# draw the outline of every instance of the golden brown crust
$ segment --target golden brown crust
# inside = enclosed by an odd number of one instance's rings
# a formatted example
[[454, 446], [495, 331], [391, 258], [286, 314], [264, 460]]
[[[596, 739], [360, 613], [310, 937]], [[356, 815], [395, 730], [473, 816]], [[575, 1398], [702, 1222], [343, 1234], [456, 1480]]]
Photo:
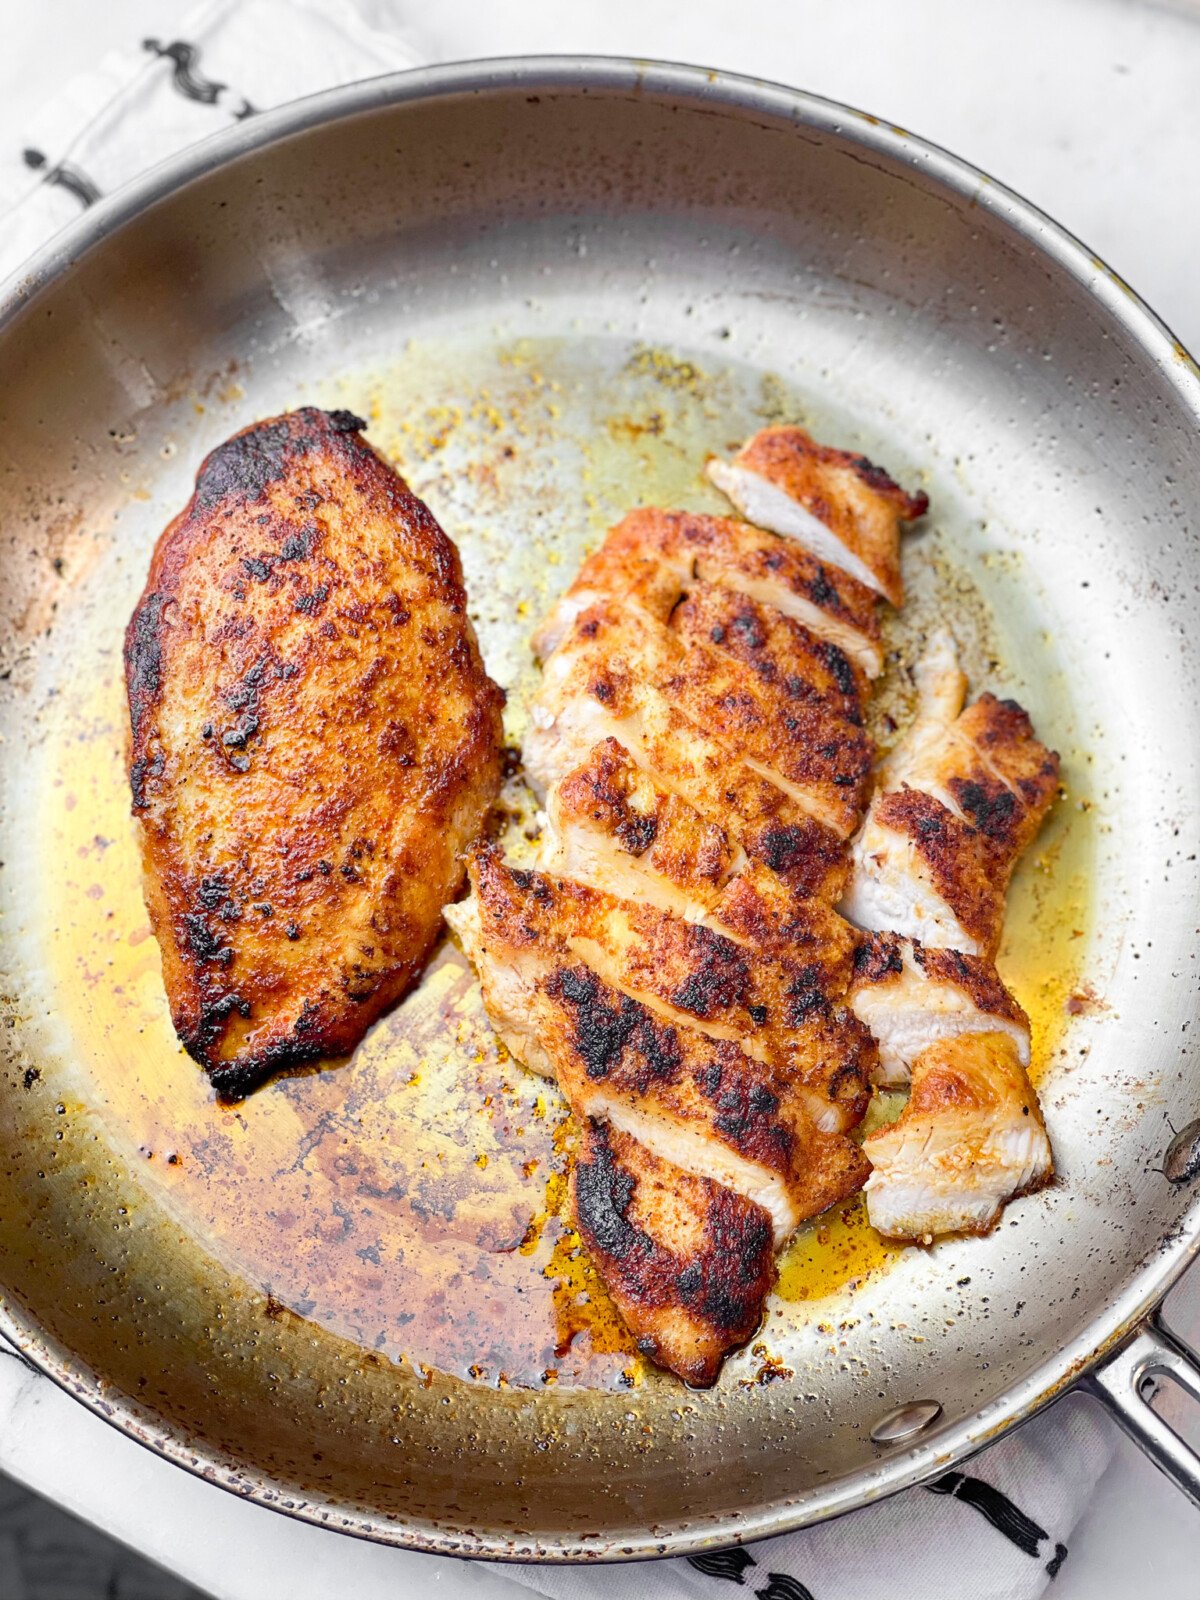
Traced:
[[683, 921], [650, 905], [640, 905], [539, 872], [509, 867], [490, 846], [472, 851], [468, 867], [479, 905], [484, 942], [537, 950], [544, 960], [582, 959], [606, 984], [647, 1004], [663, 1019], [741, 1043], [749, 1052], [792, 1073], [798, 1081], [819, 1092], [845, 1126], [861, 1119], [877, 1054], [867, 1029], [840, 1002], [850, 978], [854, 934], [829, 908], [814, 903], [807, 923], [798, 918], [788, 954], [772, 958], [738, 945], [711, 928]]
[[637, 765], [620, 741], [610, 738], [597, 742], [583, 763], [559, 782], [550, 800], [552, 816], [565, 837], [573, 830], [587, 830], [611, 853], [614, 880], [619, 874], [620, 858], [636, 865], [638, 875], [653, 873], [688, 903], [735, 936], [764, 950], [789, 947], [797, 936], [797, 923], [813, 916], [812, 897], [833, 904], [849, 871], [845, 853], [826, 835], [778, 873], [759, 860], [739, 860], [730, 834], [685, 800], [664, 787]]
[[685, 644], [713, 647], [752, 668], [765, 684], [777, 685], [790, 700], [817, 700], [853, 724], [861, 725], [869, 684], [862, 670], [839, 646], [817, 636], [798, 622], [733, 590], [697, 581], [669, 614], [672, 628]]
[[902, 981], [903, 966], [902, 951], [906, 947], [932, 983], [945, 983], [961, 989], [980, 1013], [1011, 1022], [1028, 1030], [1029, 1019], [1015, 998], [1007, 989], [990, 960], [951, 949], [930, 947], [889, 933], [864, 934], [854, 953], [854, 988], [881, 987]]
[[949, 1109], [986, 1112], [1010, 1108], [1015, 1093], [1021, 1114], [1041, 1121], [1037, 1098], [1020, 1063], [1013, 1040], [1007, 1033], [981, 1032], [938, 1041], [927, 1047], [913, 1063], [911, 1091], [906, 1113], [910, 1120]]
[[964, 932], [988, 955], [994, 955], [999, 942], [1005, 906], [1005, 896], [1015, 857], [1004, 867], [996, 858], [985, 835], [956, 816], [938, 800], [922, 791], [905, 787], [879, 796], [873, 806], [876, 822], [909, 840], [924, 866], [932, 886], [950, 908]]
[[583, 1124], [583, 1145], [571, 1173], [571, 1197], [579, 1234], [642, 1352], [695, 1387], [708, 1387], [716, 1380], [725, 1356], [748, 1341], [759, 1324], [775, 1271], [770, 1218], [761, 1206], [708, 1179], [696, 1177], [653, 1155], [630, 1136], [591, 1120]]
[[696, 725], [706, 727], [739, 756], [780, 777], [804, 795], [815, 816], [845, 839], [855, 830], [868, 795], [874, 747], [866, 731], [810, 697], [792, 696], [716, 650], [695, 646], [687, 650], [673, 670], [662, 675], [655, 686]]
[[931, 1044], [913, 1060], [910, 1099], [898, 1119], [867, 1137], [864, 1148], [876, 1168], [866, 1189], [872, 1225], [891, 1238], [928, 1240], [944, 1232], [989, 1233], [1008, 1201], [1041, 1188], [1053, 1178], [1053, 1160], [1038, 1100], [1019, 1058], [1018, 1047], [1008, 1032], [982, 1031], [939, 1040]]
[[[986, 955], [994, 955], [1001, 933], [1007, 888], [1018, 859], [1036, 835], [1058, 790], [1059, 757], [1036, 739], [1029, 717], [1014, 700], [1001, 701], [987, 692], [963, 712], [935, 743], [907, 760], [901, 769], [909, 783], [879, 796], [872, 807], [875, 820], [910, 840], [924, 864], [932, 885], [950, 907], [961, 926]], [[932, 792], [944, 794], [959, 815]]]
[[791, 1073], [751, 1058], [733, 1040], [716, 1040], [688, 1027], [666, 1022], [639, 1002], [607, 986], [589, 967], [557, 966], [539, 984], [539, 1020], [562, 1088], [577, 1113], [592, 1111], [594, 1094], [648, 1117], [690, 1129], [742, 1159], [781, 1176], [798, 1221], [818, 1213], [860, 1188], [870, 1170], [856, 1145], [844, 1133], [817, 1131], [810, 1117], [811, 1100]]
[[767, 479], [825, 525], [874, 574], [887, 598], [897, 607], [903, 601], [899, 556], [900, 523], [923, 517], [929, 506], [925, 492], [909, 495], [885, 471], [862, 456], [818, 444], [799, 426], [778, 426], [761, 430], [743, 446], [734, 463]]
[[[568, 677], [555, 686], [559, 696], [581, 695], [597, 702], [616, 718], [632, 715], [648, 694], [653, 696], [684, 725], [720, 747], [715, 776], [723, 809], [738, 808], [738, 797], [726, 799], [738, 777], [734, 764], [748, 767], [758, 780], [749, 784], [751, 795], [764, 782], [789, 795], [810, 819], [844, 839], [856, 827], [870, 782], [873, 745], [865, 730], [816, 699], [790, 698], [747, 666], [709, 647], [683, 648], [672, 633], [626, 603], [605, 596], [582, 610], [555, 661], [570, 664]], [[673, 775], [670, 764], [653, 767], [669, 783]]]
[[684, 578], [689, 586], [696, 579], [744, 592], [748, 586], [770, 588], [800, 600], [840, 628], [849, 628], [877, 647], [881, 636], [875, 592], [839, 568], [818, 560], [794, 543], [737, 520], [688, 512], [647, 508], [630, 513], [611, 530], [600, 549], [584, 563], [569, 593], [598, 590], [617, 595], [624, 593], [633, 564], [655, 558]]
[[[948, 784], [954, 799], [971, 821], [1005, 848], [1018, 855], [1034, 837], [1057, 793], [1060, 757], [1037, 740], [1030, 718], [1018, 702], [985, 693], [962, 713], [955, 724], [955, 731], [971, 742], [996, 777], [981, 771], [962, 773]], [[1013, 797], [1012, 805], [1002, 799], [995, 778], [999, 779]]]
[[357, 417], [310, 408], [257, 424], [217, 448], [200, 467], [194, 497], [157, 542], [145, 591], [128, 626], [125, 657], [132, 727], [131, 788], [142, 835], [148, 900], [177, 1031], [223, 1093], [241, 1094], [274, 1069], [352, 1048], [370, 1023], [411, 983], [440, 925], [440, 907], [461, 882], [460, 848], [473, 837], [498, 788], [503, 695], [483, 671], [469, 619], [457, 553], [428, 511], [360, 436]]

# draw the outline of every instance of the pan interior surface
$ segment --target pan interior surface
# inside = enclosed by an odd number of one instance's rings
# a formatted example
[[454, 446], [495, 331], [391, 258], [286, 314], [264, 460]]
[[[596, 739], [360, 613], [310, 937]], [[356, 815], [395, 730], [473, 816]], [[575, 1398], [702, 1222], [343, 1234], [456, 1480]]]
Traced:
[[[14, 1337], [91, 1404], [185, 1464], [282, 1508], [369, 1536], [469, 1554], [589, 1556], [660, 1553], [779, 1529], [860, 1503], [969, 1448], [1064, 1384], [1190, 1247], [1190, 1196], [1158, 1171], [1170, 1133], [1200, 1112], [1193, 1064], [1200, 737], [1194, 700], [1200, 477], [1194, 372], [1097, 268], [1094, 286], [926, 151], [817, 102], [688, 71], [593, 65], [434, 72], [342, 94], [337, 119], [315, 113], [143, 208], [14, 309], [0, 332], [0, 652], [4, 1056], [0, 1124], [0, 1291]], [[172, 1034], [141, 893], [125, 775], [120, 640], [159, 531], [186, 500], [200, 456], [239, 426], [299, 404], [351, 407], [459, 544], [486, 664], [508, 691], [507, 734], [520, 743], [534, 624], [611, 522], [638, 503], [722, 509], [700, 469], [766, 420], [795, 419], [928, 490], [934, 511], [905, 547], [910, 602], [894, 625], [878, 730], [884, 740], [911, 705], [906, 668], [934, 621], [955, 627], [974, 685], [1016, 695], [1063, 757], [1063, 799], [1014, 886], [1001, 968], [1035, 1021], [1039, 1082], [1058, 1162], [1056, 1186], [1010, 1207], [994, 1236], [908, 1251], [885, 1246], [851, 1204], [807, 1227], [787, 1255], [762, 1333], [705, 1394], [649, 1369], [608, 1305], [564, 1218], [565, 1128], [557, 1096], [498, 1050], [462, 954], [445, 941], [420, 985], [347, 1060], [274, 1082], [237, 1107], [219, 1107]], [[921, 1444], [888, 1455], [868, 1440], [880, 1415], [914, 1397], [940, 1400], [944, 1418]], [[537, 818], [517, 773], [504, 791], [506, 840], [530, 852]]]

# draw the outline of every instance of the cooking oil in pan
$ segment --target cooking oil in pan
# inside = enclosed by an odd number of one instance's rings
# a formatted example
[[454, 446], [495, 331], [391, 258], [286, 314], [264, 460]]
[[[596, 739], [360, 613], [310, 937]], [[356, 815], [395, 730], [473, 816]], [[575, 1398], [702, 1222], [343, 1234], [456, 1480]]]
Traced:
[[[40, 882], [53, 1004], [71, 1037], [80, 1095], [187, 1233], [277, 1305], [391, 1360], [491, 1384], [619, 1386], [639, 1383], [645, 1369], [567, 1220], [565, 1176], [571, 1133], [558, 1092], [511, 1061], [492, 1035], [468, 963], [447, 940], [410, 996], [371, 1031], [351, 1060], [275, 1081], [235, 1108], [218, 1105], [171, 1030], [156, 947], [144, 910], [123, 756], [126, 716], [120, 666], [121, 625], [136, 595], [157, 527], [144, 521], [142, 558], [88, 580], [105, 601], [80, 608], [72, 676], [53, 700], [41, 755]], [[509, 689], [506, 734], [518, 746], [536, 673], [527, 640], [539, 618], [613, 520], [640, 503], [724, 510], [702, 475], [703, 460], [780, 416], [807, 422], [818, 434], [867, 449], [915, 484], [918, 465], [768, 374], [617, 341], [522, 340], [481, 349], [478, 342], [412, 344], [397, 364], [289, 395], [288, 402], [351, 406], [460, 545], [482, 647], [491, 673]], [[1079, 987], [1088, 934], [1087, 883], [1093, 831], [1065, 691], [1061, 703], [1034, 707], [1047, 735], [1063, 747], [1066, 796], [1014, 884], [1001, 968], [1034, 1022], [1036, 1071], [1044, 1073], [1061, 1044], [1069, 998]], [[930, 530], [911, 538], [905, 562], [910, 601], [892, 629], [890, 685], [875, 702], [876, 733], [886, 743], [910, 707], [907, 666], [934, 618], [953, 622], [974, 682], [1024, 691], [1056, 674], [1052, 641], [1034, 658], [1001, 585], [992, 585], [968, 515], [937, 505]], [[782, 1260], [772, 1343], [796, 1337], [887, 1268], [900, 1252], [874, 1234], [857, 1199], [806, 1225]], [[505, 844], [520, 857], [536, 850], [536, 809], [517, 772], [504, 790]], [[217, 404], [225, 433], [246, 423], [236, 385]], [[1020, 658], [1025, 678], [1004, 668]]]

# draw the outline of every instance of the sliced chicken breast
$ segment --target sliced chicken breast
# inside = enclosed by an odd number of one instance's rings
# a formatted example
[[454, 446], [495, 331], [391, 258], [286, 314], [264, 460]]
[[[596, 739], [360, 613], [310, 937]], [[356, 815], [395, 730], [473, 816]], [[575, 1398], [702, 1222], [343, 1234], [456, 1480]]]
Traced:
[[763, 429], [744, 445], [730, 463], [713, 457], [706, 468], [712, 481], [751, 523], [798, 541], [818, 559], [837, 566], [898, 606], [902, 600], [899, 552], [901, 524], [921, 517], [929, 507], [926, 494], [907, 495], [886, 472], [865, 458], [818, 444], [799, 426], [780, 426]]
[[[841, 836], [809, 810], [806, 798], [774, 768], [742, 758], [727, 742], [685, 716], [661, 690], [636, 679], [620, 658], [563, 648], [547, 664], [524, 744], [526, 773], [538, 794], [545, 797], [554, 783], [585, 763], [597, 742], [614, 737], [665, 788], [687, 800], [706, 818], [721, 823], [745, 850], [798, 887], [812, 888], [840, 868], [844, 858]], [[622, 638], [616, 620], [603, 636], [617, 645]], [[600, 620], [589, 612], [600, 635]]]
[[[471, 862], [476, 893], [447, 914], [481, 976], [486, 1004], [502, 1039], [520, 1060], [557, 1080], [577, 1116], [599, 1117], [632, 1134], [656, 1154], [702, 1176], [731, 1186], [769, 1211], [779, 1243], [801, 1222], [860, 1187], [868, 1169], [859, 1149], [844, 1133], [817, 1126], [830, 1105], [792, 1066], [748, 1055], [736, 1040], [711, 1034], [614, 987], [572, 954], [569, 938], [557, 937], [545, 917], [544, 879], [533, 880], [484, 856]], [[534, 912], [521, 898], [528, 891], [539, 904]], [[570, 926], [569, 913], [559, 917], [549, 917]]]
[[[743, 664], [711, 648], [682, 646], [670, 631], [627, 602], [601, 598], [586, 609], [546, 664], [533, 719], [539, 734], [553, 725], [561, 708], [582, 700], [596, 700], [617, 715], [640, 702], [652, 704], [663, 721], [673, 712], [678, 721], [718, 744], [718, 762], [727, 772], [733, 758], [793, 800], [803, 813], [844, 839], [854, 830], [866, 799], [873, 749], [865, 730], [822, 703], [790, 697]], [[542, 751], [536, 733], [532, 742], [532, 759], [537, 764]]]
[[1021, 1065], [1027, 1069], [1030, 1061], [1030, 1028], [1027, 1016], [1002, 983], [994, 967], [983, 959], [951, 950], [928, 948], [897, 935], [877, 934], [863, 940], [855, 955], [855, 974], [849, 994], [849, 1006], [870, 1031], [880, 1049], [877, 1082], [888, 1087], [908, 1084], [913, 1061], [935, 1042], [967, 1033], [1005, 1032], [1013, 1039]]
[[895, 930], [930, 947], [952, 947], [969, 954], [994, 956], [1001, 932], [1008, 872], [1001, 879], [994, 871], [985, 840], [938, 801], [916, 790], [905, 788], [878, 796], [872, 803], [863, 827], [852, 847], [850, 881], [840, 906], [845, 916], [864, 930]]
[[1052, 1153], [1040, 1110], [1011, 1033], [987, 1032], [939, 1040], [912, 1061], [910, 1098], [898, 1121], [867, 1137], [863, 1147], [874, 1168], [865, 1186], [870, 1222], [884, 1236], [927, 1242], [946, 1232], [985, 1233], [994, 1225], [1005, 1202], [1048, 1183], [1053, 1173]]
[[659, 569], [682, 590], [699, 581], [731, 589], [782, 614], [843, 651], [869, 679], [879, 675], [883, 659], [875, 592], [837, 567], [825, 565], [795, 543], [736, 520], [678, 511], [647, 509], [631, 513], [609, 533], [601, 547], [583, 565], [575, 581], [534, 637], [534, 649], [545, 662], [581, 614], [600, 594], [621, 600], [635, 583], [645, 588], [647, 566]]
[[700, 1031], [664, 1021], [646, 1006], [611, 988], [585, 965], [557, 965], [536, 981], [530, 1004], [536, 1035], [552, 1060], [558, 1082], [576, 1115], [601, 1119], [631, 1135], [658, 1156], [694, 1174], [726, 1184], [770, 1213], [776, 1242], [782, 1244], [800, 1222], [859, 1189], [869, 1170], [858, 1146], [843, 1133], [822, 1133], [810, 1118], [812, 1097], [792, 1075], [751, 1059], [732, 1041], [712, 1040]]
[[696, 581], [679, 599], [668, 614], [671, 627], [685, 644], [710, 646], [752, 668], [765, 683], [778, 685], [789, 698], [821, 702], [852, 723], [861, 725], [870, 684], [864, 672], [844, 650], [809, 630], [795, 620], [732, 589]]
[[572, 1203], [580, 1237], [643, 1353], [697, 1388], [712, 1385], [727, 1354], [747, 1342], [758, 1326], [775, 1273], [771, 1221], [760, 1205], [709, 1179], [692, 1175], [653, 1155], [633, 1137], [597, 1121], [586, 1121], [582, 1130], [582, 1147], [571, 1171]]
[[940, 636], [917, 671], [919, 707], [912, 729], [881, 766], [882, 790], [872, 802], [862, 829], [853, 846], [851, 880], [841, 905], [845, 914], [863, 929], [897, 931], [930, 946], [955, 948], [969, 954], [993, 956], [999, 941], [1007, 887], [1018, 858], [1036, 834], [1057, 792], [1058, 756], [1037, 741], [1026, 713], [1015, 703], [986, 694], [963, 712], [965, 683], [947, 637]]
[[811, 872], [797, 885], [748, 855], [729, 832], [641, 768], [618, 739], [599, 740], [581, 764], [549, 789], [540, 857], [546, 871], [597, 888], [654, 904], [687, 920], [712, 924], [730, 937], [765, 950], [791, 948], [817, 918], [834, 928], [833, 913], [825, 909], [841, 890], [847, 870], [843, 855], [811, 853], [807, 858]]
[[846, 991], [852, 962], [850, 933], [823, 941], [820, 929], [784, 961], [751, 952], [710, 928], [685, 922], [664, 912], [540, 873], [511, 867], [485, 846], [469, 857], [468, 868], [478, 907], [480, 947], [513, 962], [527, 950], [539, 961], [584, 964], [612, 989], [638, 1002], [665, 1022], [696, 1030], [712, 1040], [735, 1042], [749, 1057], [790, 1074], [806, 1094], [812, 1121], [824, 1132], [842, 1131], [860, 1122], [877, 1053], [866, 1029], [836, 998]]

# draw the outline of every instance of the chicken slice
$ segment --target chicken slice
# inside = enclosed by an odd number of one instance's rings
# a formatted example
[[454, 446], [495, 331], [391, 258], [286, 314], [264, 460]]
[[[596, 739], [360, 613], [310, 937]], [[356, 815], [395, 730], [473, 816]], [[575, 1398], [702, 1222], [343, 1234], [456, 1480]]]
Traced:
[[539, 736], [553, 726], [561, 710], [591, 699], [615, 714], [641, 700], [653, 702], [661, 718], [672, 710], [687, 725], [718, 743], [717, 767], [728, 772], [732, 758], [792, 799], [807, 816], [844, 839], [857, 827], [870, 778], [872, 743], [865, 730], [818, 701], [790, 699], [748, 667], [711, 648], [684, 648], [672, 633], [630, 601], [599, 598], [582, 613], [545, 665], [542, 686], [532, 712], [534, 732], [526, 748], [526, 761], [540, 777], [541, 751]]
[[669, 615], [670, 626], [685, 644], [711, 646], [752, 668], [765, 683], [778, 685], [790, 699], [810, 699], [824, 704], [852, 723], [862, 725], [864, 704], [870, 688], [868, 678], [845, 651], [770, 606], [754, 601], [732, 589], [696, 581], [681, 596]]
[[1028, 716], [1015, 702], [986, 695], [961, 712], [964, 682], [946, 638], [938, 638], [918, 671], [919, 707], [912, 729], [881, 766], [882, 791], [874, 799], [852, 850], [852, 875], [841, 909], [860, 928], [897, 931], [930, 946], [955, 948], [972, 955], [994, 956], [1001, 930], [1007, 886], [1019, 856], [1035, 836], [1057, 790], [1058, 756], [1037, 741]]
[[730, 463], [713, 457], [706, 466], [710, 479], [751, 523], [798, 541], [820, 560], [839, 567], [898, 606], [902, 600], [899, 552], [901, 524], [923, 516], [929, 504], [923, 491], [911, 496], [898, 487], [886, 472], [863, 457], [818, 444], [796, 425], [765, 428], [748, 441]]
[[697, 1388], [714, 1384], [726, 1356], [749, 1340], [758, 1326], [775, 1274], [771, 1220], [760, 1206], [712, 1180], [690, 1174], [655, 1156], [630, 1135], [591, 1120], [584, 1122], [582, 1145], [571, 1174], [571, 1195], [577, 1229], [610, 1294], [645, 1355]]
[[734, 757], [719, 742], [689, 722], [658, 693], [611, 673], [600, 673], [585, 696], [561, 692], [561, 685], [544, 683], [524, 743], [526, 772], [536, 791], [545, 797], [553, 784], [585, 762], [596, 743], [608, 737], [617, 740], [662, 787], [688, 801], [704, 818], [720, 823], [746, 851], [803, 891], [814, 892], [834, 874], [845, 876], [845, 851], [840, 836], [809, 814], [791, 794], [767, 776]]
[[663, 1021], [642, 1004], [608, 987], [586, 966], [557, 968], [541, 986], [540, 1016], [552, 1042], [558, 1081], [576, 1114], [602, 1118], [685, 1170], [720, 1182], [759, 1204], [770, 1213], [777, 1245], [783, 1245], [799, 1223], [860, 1189], [869, 1169], [859, 1147], [844, 1133], [821, 1131], [810, 1118], [811, 1098], [791, 1074], [753, 1060], [732, 1041], [713, 1040], [698, 1031]]
[[732, 1041], [711, 1039], [697, 1030], [665, 1021], [645, 1005], [612, 988], [583, 964], [559, 965], [490, 940], [486, 959], [520, 967], [529, 980], [522, 1002], [529, 1010], [514, 1020], [513, 1033], [534, 1034], [576, 1116], [599, 1118], [635, 1137], [652, 1152], [694, 1174], [720, 1182], [764, 1207], [770, 1214], [777, 1244], [782, 1244], [800, 1222], [859, 1189], [869, 1170], [859, 1148], [846, 1134], [818, 1130], [810, 1117], [811, 1097], [791, 1075], [750, 1058]]
[[808, 855], [809, 874], [787, 880], [748, 854], [718, 822], [707, 820], [695, 806], [662, 786], [636, 762], [618, 739], [599, 740], [582, 763], [549, 789], [540, 856], [544, 870], [597, 888], [654, 904], [689, 921], [709, 923], [736, 940], [767, 949], [789, 947], [796, 938], [798, 920], [809, 924], [818, 913], [814, 896], [829, 904], [839, 895], [849, 868], [842, 854]]
[[583, 963], [614, 990], [637, 1001], [663, 1021], [694, 1030], [713, 1040], [734, 1042], [754, 1060], [789, 1073], [804, 1096], [813, 1123], [824, 1132], [844, 1131], [861, 1121], [877, 1053], [866, 1029], [836, 998], [848, 985], [852, 956], [849, 930], [833, 928], [838, 919], [814, 925], [786, 960], [762, 957], [705, 926], [687, 923], [652, 906], [632, 903], [574, 883], [506, 865], [495, 850], [484, 846], [470, 855], [468, 868], [478, 908], [477, 946], [490, 958], [518, 964], [531, 951], [537, 959], [558, 964]]
[[1009, 870], [1001, 876], [995, 871], [985, 839], [938, 801], [920, 791], [906, 788], [879, 795], [872, 803], [862, 830], [853, 845], [851, 878], [840, 908], [846, 917], [864, 930], [896, 930], [931, 947], [953, 947], [969, 954], [994, 956], [999, 942]]
[[1052, 1155], [1040, 1109], [1011, 1033], [985, 1032], [940, 1039], [912, 1061], [910, 1098], [898, 1121], [867, 1137], [863, 1147], [874, 1168], [865, 1186], [870, 1224], [888, 1237], [929, 1242], [936, 1235], [957, 1231], [983, 1234], [993, 1226], [1005, 1202], [1048, 1183], [1053, 1173]]
[[1004, 1032], [1013, 1038], [1021, 1065], [1027, 1068], [1030, 1060], [1030, 1022], [988, 961], [956, 951], [930, 948], [893, 934], [875, 934], [863, 940], [855, 955], [855, 974], [847, 1002], [875, 1039], [879, 1049], [878, 1083], [888, 1086], [907, 1085], [913, 1061], [934, 1042], [967, 1033]]
[[575, 581], [535, 635], [533, 648], [545, 662], [584, 610], [600, 595], [621, 600], [636, 580], [645, 585], [645, 567], [658, 568], [675, 581], [680, 591], [699, 581], [732, 589], [785, 615], [843, 651], [869, 679], [878, 676], [883, 664], [880, 628], [874, 591], [835, 566], [826, 566], [795, 543], [736, 520], [679, 511], [644, 509], [629, 514], [609, 532], [602, 546], [583, 565]]
[[958, 666], [953, 640], [944, 631], [934, 635], [914, 674], [918, 690], [918, 712], [913, 727], [881, 766], [886, 788], [909, 786], [935, 797], [958, 818], [979, 830], [1000, 850], [1018, 856], [1036, 833], [1057, 789], [1059, 757], [1037, 741], [1029, 717], [1014, 700], [999, 700], [988, 692], [964, 710], [966, 680]]

